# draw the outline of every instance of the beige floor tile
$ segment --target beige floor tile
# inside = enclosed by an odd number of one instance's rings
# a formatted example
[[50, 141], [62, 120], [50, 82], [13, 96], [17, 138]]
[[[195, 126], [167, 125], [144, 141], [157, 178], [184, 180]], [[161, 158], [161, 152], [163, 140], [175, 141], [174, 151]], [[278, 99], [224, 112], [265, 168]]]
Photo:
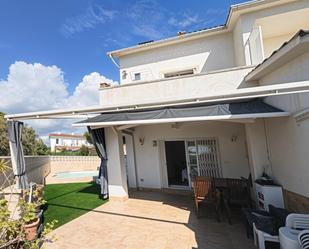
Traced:
[[58, 240], [51, 244], [46, 244], [44, 248], [51, 249], [97, 249], [177, 249], [191, 249], [195, 248], [204, 249], [254, 249], [252, 241], [246, 238], [245, 231], [242, 225], [237, 219], [231, 227], [225, 222], [217, 223], [213, 210], [206, 208], [201, 210], [208, 214], [197, 220], [191, 198], [187, 196], [149, 192], [143, 192], [139, 191], [131, 194], [131, 198], [125, 201], [111, 201], [62, 226], [53, 232]]

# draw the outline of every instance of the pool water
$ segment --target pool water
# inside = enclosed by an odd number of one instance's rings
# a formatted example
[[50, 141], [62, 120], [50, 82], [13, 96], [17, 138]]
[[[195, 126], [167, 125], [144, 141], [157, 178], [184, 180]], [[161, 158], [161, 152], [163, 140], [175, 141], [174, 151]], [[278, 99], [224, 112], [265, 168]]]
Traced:
[[65, 179], [66, 178], [74, 178], [91, 177], [98, 176], [98, 171], [73, 171], [71, 172], [60, 172], [55, 174], [54, 177], [57, 178]]

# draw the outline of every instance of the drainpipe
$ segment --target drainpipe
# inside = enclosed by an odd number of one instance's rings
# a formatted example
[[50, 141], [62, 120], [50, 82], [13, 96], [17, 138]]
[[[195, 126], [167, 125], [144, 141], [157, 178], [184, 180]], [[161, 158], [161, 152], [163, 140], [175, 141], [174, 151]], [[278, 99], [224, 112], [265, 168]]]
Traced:
[[120, 69], [120, 67], [115, 60], [112, 55], [112, 54], [109, 53], [108, 55], [109, 57], [112, 61], [115, 66]]

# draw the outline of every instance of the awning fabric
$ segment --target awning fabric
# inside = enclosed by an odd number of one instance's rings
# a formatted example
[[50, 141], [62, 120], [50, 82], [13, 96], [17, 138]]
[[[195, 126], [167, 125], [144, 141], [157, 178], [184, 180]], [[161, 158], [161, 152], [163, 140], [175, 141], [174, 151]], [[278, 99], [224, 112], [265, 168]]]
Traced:
[[22, 141], [22, 136], [23, 124], [22, 122], [9, 120], [7, 123], [8, 132], [10, 148], [11, 156], [11, 161], [13, 169], [17, 184], [17, 188], [22, 189], [27, 189], [29, 185], [28, 183], [28, 179], [26, 175], [26, 168], [23, 150]]
[[261, 99], [257, 99], [249, 101], [243, 102], [223, 103], [219, 103], [215, 105], [208, 105], [196, 104], [188, 106], [180, 106], [166, 107], [148, 110], [123, 111], [108, 113], [103, 113], [95, 117], [82, 121], [81, 121], [76, 124], [98, 123], [124, 121], [152, 120], [165, 119], [199, 117], [233, 115], [271, 113], [280, 113], [284, 111], [264, 103]]
[[108, 199], [108, 185], [107, 164], [107, 157], [105, 141], [105, 137], [104, 128], [98, 129], [92, 129], [88, 126], [88, 130], [92, 137], [93, 143], [95, 147], [97, 153], [101, 160], [99, 171], [99, 177], [101, 189], [101, 194], [103, 199]]

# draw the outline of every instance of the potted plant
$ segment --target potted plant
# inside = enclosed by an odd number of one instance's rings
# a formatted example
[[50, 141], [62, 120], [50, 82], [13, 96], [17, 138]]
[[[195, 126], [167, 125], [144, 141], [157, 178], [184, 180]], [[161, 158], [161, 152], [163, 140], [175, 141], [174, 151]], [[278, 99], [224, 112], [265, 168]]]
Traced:
[[[40, 214], [42, 207], [46, 202], [43, 197], [43, 190], [44, 186], [42, 185], [36, 185], [36, 186], [32, 193], [31, 200], [30, 202], [34, 204], [35, 206], [37, 216], [38, 215]], [[25, 202], [29, 202], [30, 198], [30, 190], [25, 190], [23, 194], [23, 198]]]
[[37, 230], [40, 220], [37, 213], [37, 204], [32, 202], [26, 202], [22, 197], [19, 201], [19, 205], [21, 213], [21, 218], [23, 229], [25, 233], [25, 239], [29, 241], [30, 241], [34, 240], [37, 236]]
[[[4, 184], [2, 184], [2, 188], [0, 190], [0, 244], [0, 248], [10, 248], [15, 247], [15, 246], [18, 241], [17, 237], [19, 236], [20, 226], [20, 225], [19, 221], [11, 219], [10, 216], [11, 214], [9, 210], [8, 203], [2, 190], [6, 187], [7, 182], [4, 182]], [[6, 160], [2, 159], [0, 161], [0, 174], [6, 181], [6, 172], [10, 169]]]
[[0, 160], [0, 174], [3, 178], [5, 182], [0, 187], [0, 249], [15, 249], [19, 248], [28, 249], [37, 249], [41, 248], [42, 244], [46, 242], [50, 242], [54, 240], [53, 236], [47, 236], [47, 234], [51, 232], [54, 226], [57, 221], [55, 220], [50, 223], [45, 224], [43, 230], [40, 234], [40, 236], [37, 235], [37, 230], [40, 223], [40, 215], [41, 211], [40, 207], [47, 202], [43, 198], [43, 186], [38, 184], [33, 192], [31, 202], [29, 202], [30, 191], [28, 190], [24, 191], [23, 195], [19, 198], [18, 203], [20, 214], [20, 218], [16, 219], [12, 218], [12, 210], [9, 209], [9, 202], [5, 199], [5, 195], [3, 191], [6, 186], [13, 184], [12, 178], [6, 172], [10, 170], [8, 162], [4, 160]]
[[11, 219], [10, 218], [10, 212], [8, 208], [8, 204], [7, 200], [1, 198], [0, 203], [0, 248], [16, 248], [16, 244], [18, 244], [18, 238], [20, 229], [20, 225], [19, 221]]

